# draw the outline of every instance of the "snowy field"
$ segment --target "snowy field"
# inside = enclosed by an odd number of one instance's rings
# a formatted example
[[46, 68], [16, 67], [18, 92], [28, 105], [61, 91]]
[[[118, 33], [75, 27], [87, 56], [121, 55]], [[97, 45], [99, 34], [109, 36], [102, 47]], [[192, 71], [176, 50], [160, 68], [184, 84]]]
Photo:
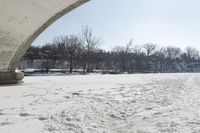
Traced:
[[65, 76], [31, 77], [26, 77], [23, 84], [4, 86], [0, 86], [0, 133], [103, 133], [101, 132], [110, 133], [200, 133], [200, 74], [138, 74], [136, 75], [97, 75], [75, 76]]

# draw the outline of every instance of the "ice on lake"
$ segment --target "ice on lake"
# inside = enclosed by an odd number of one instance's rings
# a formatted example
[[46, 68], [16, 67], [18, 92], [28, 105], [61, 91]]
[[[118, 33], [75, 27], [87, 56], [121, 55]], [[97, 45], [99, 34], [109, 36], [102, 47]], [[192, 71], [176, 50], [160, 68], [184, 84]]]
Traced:
[[165, 132], [181, 133], [200, 132], [200, 74], [134, 74], [132, 75], [94, 75], [58, 76], [36, 77], [26, 77], [23, 84], [4, 86], [0, 86], [0, 133], [97, 133], [105, 132], [112, 133], [148, 133]]

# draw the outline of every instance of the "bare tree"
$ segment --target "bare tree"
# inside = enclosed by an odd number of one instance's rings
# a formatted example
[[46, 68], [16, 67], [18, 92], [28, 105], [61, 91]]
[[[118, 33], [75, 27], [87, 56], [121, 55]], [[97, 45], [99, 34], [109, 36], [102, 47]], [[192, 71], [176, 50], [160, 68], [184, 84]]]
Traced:
[[193, 71], [193, 69], [195, 66], [195, 64], [197, 64], [195, 60], [198, 60], [199, 58], [199, 51], [195, 48], [190, 47], [186, 47], [185, 50], [185, 52], [183, 54], [183, 58], [186, 64], [187, 70], [188, 71]]
[[54, 39], [54, 42], [61, 51], [63, 56], [65, 56], [64, 58], [69, 62], [70, 66], [70, 73], [72, 73], [75, 61], [76, 61], [80, 53], [81, 44], [79, 39], [78, 36], [74, 35], [70, 35], [68, 36], [61, 36]]
[[190, 47], [186, 47], [185, 52], [187, 57], [191, 59], [192, 58], [198, 59], [199, 57], [199, 51], [195, 48]]
[[154, 53], [156, 49], [156, 45], [152, 43], [145, 43], [147, 44], [143, 44], [145, 45], [143, 46], [147, 56], [146, 61], [147, 65], [147, 69], [149, 72], [152, 65], [150, 64], [151, 58], [150, 57], [153, 53], [154, 55]]
[[143, 51], [141, 46], [138, 45], [134, 46], [132, 50], [133, 50], [133, 56], [134, 62], [135, 66], [134, 64], [136, 72], [142, 72], [143, 69], [144, 71], [146, 67], [147, 67], [145, 63], [145, 53]]
[[132, 50], [134, 54], [139, 56], [142, 52], [142, 47], [138, 45], [137, 45], [133, 47]]
[[159, 48], [157, 51], [156, 49], [155, 56], [154, 60], [155, 58], [155, 64], [156, 62], [155, 66], [155, 70], [153, 71], [158, 72], [156, 71], [160, 72], [164, 72], [166, 69], [166, 64], [167, 52], [166, 48], [162, 47], [163, 48]]
[[152, 55], [150, 54], [153, 54], [155, 52], [156, 46], [155, 44], [151, 43], [145, 43], [147, 44], [143, 44], [145, 45], [143, 46], [145, 50], [146, 54], [148, 57]]
[[94, 51], [98, 49], [98, 48], [101, 43], [100, 44], [101, 40], [102, 39], [95, 37], [97, 36], [94, 36], [92, 31], [90, 27], [89, 29], [89, 26], [84, 26], [86, 27], [82, 27], [81, 41], [82, 49], [82, 55], [83, 69], [84, 73], [86, 68], [88, 73], [89, 72], [93, 70], [92, 69], [90, 65], [92, 64], [93, 60], [94, 59], [92, 55], [93, 55]]
[[115, 57], [119, 64], [122, 72], [126, 72], [127, 67], [129, 60], [130, 62], [130, 58], [132, 47], [131, 49], [132, 45], [132, 40], [131, 40], [124, 46], [116, 46], [113, 50], [114, 54], [115, 52]]
[[181, 51], [181, 49], [176, 47], [168, 46], [170, 47], [167, 47], [166, 51], [167, 49], [167, 58], [171, 59], [169, 60], [174, 60], [180, 57]]
[[177, 70], [176, 67], [177, 69], [176, 65], [178, 62], [180, 58], [181, 53], [181, 49], [176, 47], [168, 46], [166, 49], [167, 56], [166, 63], [166, 67], [167, 71], [174, 70], [172, 71], [177, 71]]

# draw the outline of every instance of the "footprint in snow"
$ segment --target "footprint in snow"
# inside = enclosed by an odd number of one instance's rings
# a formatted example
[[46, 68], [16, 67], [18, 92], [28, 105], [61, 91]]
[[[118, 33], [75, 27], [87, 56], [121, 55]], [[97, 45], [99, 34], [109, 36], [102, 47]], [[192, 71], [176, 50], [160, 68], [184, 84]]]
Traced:
[[74, 95], [78, 96], [81, 94], [76, 92], [71, 94], [73, 95], [76, 96]]
[[2, 122], [4, 123], [0, 123], [1, 126], [6, 126], [7, 125], [14, 124], [10, 122]]
[[45, 117], [43, 117], [42, 116], [38, 118], [38, 120], [43, 121], [49, 119]]
[[27, 117], [32, 115], [31, 114], [25, 113], [20, 113], [19, 116], [23, 117]]

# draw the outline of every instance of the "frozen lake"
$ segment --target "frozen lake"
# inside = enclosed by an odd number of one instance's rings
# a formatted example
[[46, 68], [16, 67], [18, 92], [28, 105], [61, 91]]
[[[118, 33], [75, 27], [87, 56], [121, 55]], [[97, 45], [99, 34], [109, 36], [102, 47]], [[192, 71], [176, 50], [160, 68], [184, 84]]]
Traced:
[[31, 77], [25, 77], [25, 83], [16, 86], [12, 85], [8, 86], [0, 86], [0, 133], [97, 133], [105, 132], [112, 133], [163, 133], [200, 133], [200, 74], [136, 74], [134, 75], [97, 75], [75, 76], [67, 76]]

